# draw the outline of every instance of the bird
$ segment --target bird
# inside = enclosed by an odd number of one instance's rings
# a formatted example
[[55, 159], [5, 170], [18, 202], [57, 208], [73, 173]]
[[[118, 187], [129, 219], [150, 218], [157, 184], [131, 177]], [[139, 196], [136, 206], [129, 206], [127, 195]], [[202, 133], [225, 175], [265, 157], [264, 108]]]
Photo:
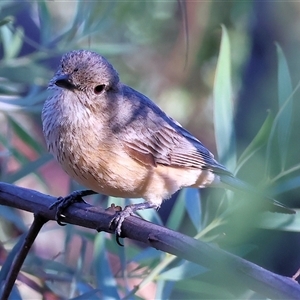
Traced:
[[42, 110], [42, 124], [47, 147], [67, 174], [90, 190], [76, 193], [71, 197], [59, 198], [60, 208], [57, 212], [57, 218], [65, 208], [77, 198], [94, 193], [100, 193], [110, 196], [126, 198], [144, 198], [144, 202], [129, 205], [115, 214], [110, 225], [115, 227], [116, 234], [120, 236], [123, 221], [138, 210], [151, 208], [158, 209], [164, 200], [169, 198], [180, 189], [187, 187], [205, 188], [210, 187], [224, 187], [235, 191], [240, 190], [261, 196], [268, 205], [268, 210], [292, 215], [295, 211], [269, 197], [262, 195], [248, 184], [237, 178], [224, 166], [215, 159], [213, 154], [194, 136], [168, 115], [146, 96], [120, 81], [119, 75], [110, 62], [98, 53], [88, 50], [72, 50], [63, 55], [58, 69], [49, 83], [48, 88], [49, 93]]

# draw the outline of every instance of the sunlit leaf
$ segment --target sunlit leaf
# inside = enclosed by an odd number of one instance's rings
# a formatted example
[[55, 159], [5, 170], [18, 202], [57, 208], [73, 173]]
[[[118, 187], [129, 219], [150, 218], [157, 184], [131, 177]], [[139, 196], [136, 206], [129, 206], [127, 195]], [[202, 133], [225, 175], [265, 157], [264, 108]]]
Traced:
[[217, 66], [213, 91], [214, 99], [214, 121], [216, 142], [218, 154], [221, 162], [229, 168], [234, 171], [236, 163], [235, 142], [235, 137], [233, 125], [233, 105], [231, 81], [231, 60], [230, 43], [228, 34], [226, 28], [222, 25], [222, 37], [220, 51]]

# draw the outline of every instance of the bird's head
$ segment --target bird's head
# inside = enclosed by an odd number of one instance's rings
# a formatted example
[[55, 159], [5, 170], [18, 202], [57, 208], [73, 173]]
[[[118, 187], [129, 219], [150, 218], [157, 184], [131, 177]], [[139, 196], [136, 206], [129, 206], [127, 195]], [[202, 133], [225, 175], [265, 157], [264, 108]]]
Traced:
[[111, 64], [102, 56], [94, 52], [86, 50], [75, 50], [67, 53], [63, 56], [58, 70], [52, 80], [50, 81], [49, 88], [57, 86], [58, 87], [72, 91], [82, 91], [91, 95], [98, 95], [105, 91], [116, 89], [119, 79], [118, 74]]

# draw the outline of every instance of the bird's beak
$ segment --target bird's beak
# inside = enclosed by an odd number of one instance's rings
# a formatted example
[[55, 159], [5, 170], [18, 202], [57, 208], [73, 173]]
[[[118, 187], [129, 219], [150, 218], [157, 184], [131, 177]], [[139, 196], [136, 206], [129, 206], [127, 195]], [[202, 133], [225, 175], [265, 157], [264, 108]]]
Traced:
[[75, 89], [75, 85], [71, 82], [70, 77], [68, 74], [65, 74], [58, 76], [55, 81], [54, 83], [58, 86], [66, 89], [71, 90]]

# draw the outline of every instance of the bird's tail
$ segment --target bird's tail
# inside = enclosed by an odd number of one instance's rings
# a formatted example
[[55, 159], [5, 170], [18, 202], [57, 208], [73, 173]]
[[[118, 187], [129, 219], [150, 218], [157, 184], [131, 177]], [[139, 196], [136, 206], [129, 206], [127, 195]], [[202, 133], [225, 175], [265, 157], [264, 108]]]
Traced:
[[220, 179], [221, 183], [227, 188], [233, 191], [240, 191], [248, 193], [251, 195], [267, 200], [264, 206], [268, 211], [281, 213], [290, 214], [296, 214], [295, 210], [291, 209], [279, 202], [272, 198], [265, 195], [261, 192], [257, 190], [253, 187], [246, 183], [241, 180], [237, 179], [237, 178], [225, 175], [222, 175]]

